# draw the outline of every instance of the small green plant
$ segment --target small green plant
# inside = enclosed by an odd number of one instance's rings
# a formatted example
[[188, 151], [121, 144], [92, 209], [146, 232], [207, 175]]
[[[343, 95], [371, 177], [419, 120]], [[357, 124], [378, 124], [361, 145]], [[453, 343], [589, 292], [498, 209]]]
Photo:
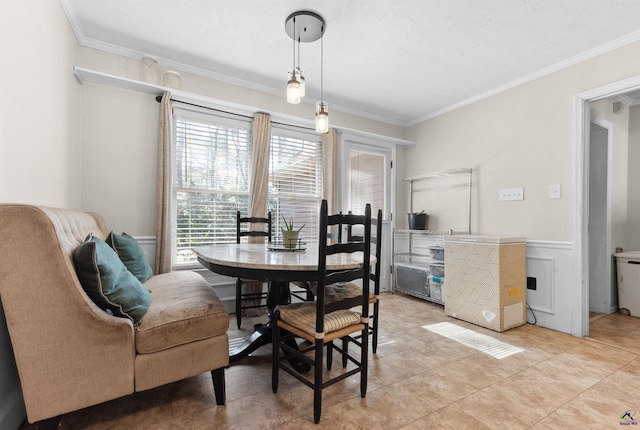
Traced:
[[[282, 217], [283, 221], [284, 221], [285, 227], [281, 227], [281, 229], [283, 232], [288, 231], [296, 231], [293, 224], [293, 218], [290, 219], [288, 223], [286, 219], [283, 215]], [[306, 224], [303, 224], [300, 228], [297, 229], [298, 233]]]

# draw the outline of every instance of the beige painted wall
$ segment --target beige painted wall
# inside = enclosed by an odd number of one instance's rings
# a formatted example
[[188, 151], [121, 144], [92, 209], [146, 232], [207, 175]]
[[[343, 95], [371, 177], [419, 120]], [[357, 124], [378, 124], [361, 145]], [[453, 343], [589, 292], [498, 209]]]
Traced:
[[14, 202], [66, 207], [80, 207], [81, 161], [80, 130], [81, 90], [71, 72], [73, 66], [76, 61], [77, 43], [59, 2], [47, 0], [1, 0], [0, 22], [0, 202]]
[[[573, 134], [573, 97], [578, 93], [640, 74], [640, 62], [628, 60], [640, 56], [640, 43], [636, 42], [514, 88], [478, 102], [423, 122], [408, 129], [406, 138], [417, 142], [417, 146], [404, 152], [406, 171], [396, 173], [402, 176], [411, 176], [442, 169], [460, 167], [474, 168], [474, 180], [472, 229], [474, 233], [494, 235], [515, 235], [537, 240], [572, 241]], [[500, 188], [524, 187], [524, 201], [506, 202], [497, 201]], [[548, 186], [556, 183], [562, 186], [562, 199], [552, 200], [548, 198]], [[406, 201], [399, 199], [397, 209], [398, 214], [406, 213]]]
[[98, 212], [104, 217], [108, 227], [118, 232], [123, 231], [135, 236], [155, 236], [156, 173], [159, 112], [160, 106], [153, 97], [147, 94], [86, 82], [82, 87], [82, 103], [84, 108], [82, 117], [83, 159], [80, 167], [82, 176], [82, 209]]

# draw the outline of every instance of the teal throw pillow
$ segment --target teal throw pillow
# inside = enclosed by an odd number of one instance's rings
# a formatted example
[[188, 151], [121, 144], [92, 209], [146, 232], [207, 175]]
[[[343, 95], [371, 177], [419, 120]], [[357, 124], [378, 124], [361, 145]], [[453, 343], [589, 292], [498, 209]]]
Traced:
[[84, 289], [89, 296], [99, 307], [116, 316], [130, 318], [136, 326], [140, 323], [142, 318], [149, 308], [151, 301], [150, 293], [142, 284], [126, 267], [112, 248], [99, 238], [89, 235], [85, 240], [74, 252], [74, 261], [78, 277]]
[[153, 272], [146, 258], [142, 249], [137, 241], [131, 236], [123, 232], [122, 235], [115, 234], [113, 231], [107, 236], [106, 241], [116, 252], [120, 259], [131, 273], [142, 283], [146, 282], [153, 274]]

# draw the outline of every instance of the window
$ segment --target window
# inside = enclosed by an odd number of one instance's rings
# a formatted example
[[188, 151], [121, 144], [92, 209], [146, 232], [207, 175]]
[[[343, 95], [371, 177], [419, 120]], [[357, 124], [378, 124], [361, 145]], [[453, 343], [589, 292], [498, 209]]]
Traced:
[[236, 241], [236, 211], [247, 214], [250, 181], [251, 145], [251, 122], [208, 113], [202, 111], [176, 107], [174, 111], [175, 164], [174, 189], [176, 216], [175, 264], [179, 265], [194, 262], [196, 258], [190, 248], [197, 246]]
[[356, 213], [362, 213], [366, 204], [370, 202], [373, 215], [380, 209], [385, 210], [385, 156], [368, 152], [358, 149], [350, 149], [350, 208]]
[[[174, 176], [175, 237], [174, 264], [178, 266], [196, 263], [195, 254], [190, 250], [194, 247], [217, 243], [232, 243], [236, 241], [236, 211], [248, 214], [252, 168], [252, 120], [175, 103], [173, 111], [174, 160], [175, 171]], [[283, 218], [293, 219], [296, 228], [303, 226], [300, 237], [305, 242], [316, 242], [318, 215], [322, 193], [322, 156], [320, 136], [282, 127], [272, 127], [270, 149], [268, 192], [268, 210], [272, 212], [274, 240], [282, 241], [280, 227], [284, 225]]]
[[280, 227], [284, 224], [283, 217], [288, 220], [293, 219], [296, 229], [304, 225], [300, 235], [301, 240], [308, 243], [317, 242], [318, 226], [318, 217], [322, 195], [322, 161], [321, 138], [317, 134], [305, 133], [278, 127], [272, 127], [270, 154], [269, 183], [269, 209], [272, 213], [274, 238], [277, 242], [281, 240], [281, 232]]

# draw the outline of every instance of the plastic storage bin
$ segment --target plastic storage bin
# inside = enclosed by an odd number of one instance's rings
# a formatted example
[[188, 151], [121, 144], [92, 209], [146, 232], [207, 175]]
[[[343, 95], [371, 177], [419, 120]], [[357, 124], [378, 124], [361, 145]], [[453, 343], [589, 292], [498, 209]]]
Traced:
[[445, 302], [444, 278], [431, 275], [429, 275], [429, 285], [431, 297], [435, 300]]
[[613, 257], [616, 257], [617, 277], [618, 302], [620, 313], [636, 317], [640, 317], [640, 251], [626, 251], [628, 252], [615, 253]]
[[437, 262], [439, 263], [435, 263], [429, 264], [430, 274], [437, 277], [441, 277], [445, 276], [445, 264], [442, 262]]
[[431, 256], [434, 260], [443, 261], [444, 259], [444, 248], [445, 247], [437, 245], [439, 246], [433, 246], [429, 247], [429, 249]]

